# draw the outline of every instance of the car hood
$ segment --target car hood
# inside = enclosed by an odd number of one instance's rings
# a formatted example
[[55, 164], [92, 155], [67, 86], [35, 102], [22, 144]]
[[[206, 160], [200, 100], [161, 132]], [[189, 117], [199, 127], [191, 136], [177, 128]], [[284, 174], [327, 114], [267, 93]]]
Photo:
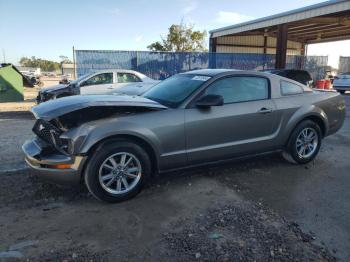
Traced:
[[45, 88], [43, 88], [39, 91], [43, 93], [48, 93], [64, 89], [68, 87], [70, 85], [64, 84], [60, 84], [52, 86]]
[[128, 107], [141, 107], [159, 109], [167, 109], [167, 107], [158, 103], [154, 101], [143, 97], [137, 96], [132, 96], [122, 95], [118, 96], [110, 95], [79, 95], [75, 96], [71, 96], [45, 102], [36, 106], [32, 107], [32, 111], [35, 117], [38, 119], [50, 120], [74, 111], [89, 107], [101, 107], [105, 106]]

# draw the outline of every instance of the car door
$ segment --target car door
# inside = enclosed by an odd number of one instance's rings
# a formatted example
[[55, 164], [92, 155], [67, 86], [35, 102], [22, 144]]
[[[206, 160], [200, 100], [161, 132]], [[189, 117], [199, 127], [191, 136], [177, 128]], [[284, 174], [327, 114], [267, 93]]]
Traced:
[[185, 110], [185, 120], [186, 140], [188, 160], [189, 165], [193, 165], [205, 162], [209, 162], [238, 156], [242, 156], [246, 154], [263, 152], [272, 147], [273, 133], [277, 130], [275, 112], [275, 105], [270, 96], [270, 84], [268, 79], [264, 77], [250, 76], [231, 76], [217, 80], [207, 87], [199, 97], [210, 94], [221, 95], [224, 100], [224, 105], [220, 106], [215, 106], [204, 109], [193, 107]]
[[113, 72], [108, 72], [106, 73], [99, 73], [94, 75], [80, 83], [80, 94], [84, 95], [93, 94], [109, 94], [107, 93], [113, 90]]

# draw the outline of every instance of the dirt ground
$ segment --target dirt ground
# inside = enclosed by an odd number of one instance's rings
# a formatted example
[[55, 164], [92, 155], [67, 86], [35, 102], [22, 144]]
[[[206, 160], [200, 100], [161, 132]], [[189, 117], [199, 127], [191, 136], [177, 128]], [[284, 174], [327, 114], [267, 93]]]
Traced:
[[346, 95], [348, 115], [343, 128], [336, 134], [324, 140], [320, 154], [313, 163], [301, 166], [288, 164], [278, 155], [267, 156], [210, 168], [167, 174], [153, 179], [140, 195], [133, 199], [119, 204], [106, 204], [94, 200], [84, 188], [63, 188], [40, 181], [33, 171], [24, 168], [20, 145], [32, 135], [30, 130], [33, 124], [30, 113], [0, 113], [0, 256], [0, 261], [141, 261], [268, 261], [321, 261], [350, 261], [350, 189], [349, 161], [350, 145], [350, 96]]

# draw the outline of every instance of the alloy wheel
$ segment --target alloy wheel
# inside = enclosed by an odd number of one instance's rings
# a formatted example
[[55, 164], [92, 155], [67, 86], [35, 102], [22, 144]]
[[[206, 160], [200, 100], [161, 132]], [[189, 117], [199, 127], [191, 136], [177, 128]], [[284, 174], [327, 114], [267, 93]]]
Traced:
[[142, 170], [140, 162], [136, 156], [130, 153], [124, 152], [120, 152], [107, 157], [101, 165], [99, 169], [99, 180], [100, 184], [104, 190], [112, 194], [123, 194], [128, 192], [135, 188], [141, 178]]
[[309, 157], [313, 155], [317, 148], [319, 141], [318, 135], [315, 129], [308, 127], [302, 130], [299, 134], [296, 140], [296, 149], [299, 157], [304, 159]]

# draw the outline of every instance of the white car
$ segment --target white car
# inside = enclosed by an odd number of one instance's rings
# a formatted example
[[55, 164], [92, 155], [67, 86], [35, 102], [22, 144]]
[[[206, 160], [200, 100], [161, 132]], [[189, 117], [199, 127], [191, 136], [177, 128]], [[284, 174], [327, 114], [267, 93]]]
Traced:
[[333, 89], [335, 89], [342, 94], [346, 93], [344, 92], [346, 91], [350, 91], [350, 72], [346, 73], [343, 73], [335, 77], [333, 83]]
[[69, 96], [81, 94], [81, 95], [104, 94], [116, 94], [139, 95], [143, 93], [159, 82], [148, 77], [141, 73], [132, 70], [112, 69], [110, 70], [106, 70], [98, 71], [84, 75], [73, 81], [63, 84], [41, 89], [38, 95], [37, 100], [38, 103], [44, 102], [48, 100]]

